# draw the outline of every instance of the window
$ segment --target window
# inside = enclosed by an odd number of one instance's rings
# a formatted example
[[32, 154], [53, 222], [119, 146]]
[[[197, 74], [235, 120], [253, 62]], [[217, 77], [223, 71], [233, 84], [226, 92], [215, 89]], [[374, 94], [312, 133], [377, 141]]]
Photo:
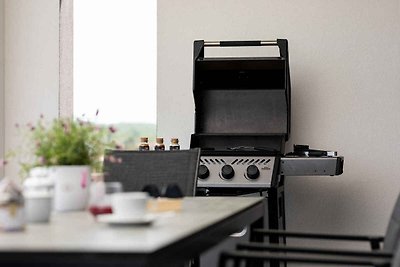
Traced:
[[100, 124], [111, 124], [117, 128], [114, 138], [126, 148], [134, 148], [138, 146], [140, 136], [146, 136], [154, 140], [156, 129], [156, 61], [157, 17], [156, 0], [137, 1], [127, 0], [85, 0], [83, 1], [74, 1], [74, 45], [73, 52], [74, 98], [74, 117], [83, 117]]

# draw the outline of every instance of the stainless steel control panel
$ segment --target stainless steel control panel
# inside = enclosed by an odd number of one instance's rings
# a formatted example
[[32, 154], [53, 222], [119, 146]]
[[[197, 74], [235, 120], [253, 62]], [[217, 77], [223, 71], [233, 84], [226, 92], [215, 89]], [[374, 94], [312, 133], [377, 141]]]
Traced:
[[270, 187], [273, 175], [273, 170], [275, 161], [275, 157], [261, 156], [201, 156], [198, 174], [198, 180], [197, 187], [244, 187], [249, 188]]

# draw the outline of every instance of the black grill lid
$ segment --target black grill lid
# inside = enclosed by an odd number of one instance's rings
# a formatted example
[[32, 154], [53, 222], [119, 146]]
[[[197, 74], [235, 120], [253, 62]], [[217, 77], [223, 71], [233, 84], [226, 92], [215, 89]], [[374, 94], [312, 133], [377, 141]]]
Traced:
[[[194, 41], [194, 65], [193, 90], [195, 105], [195, 134], [222, 135], [264, 135], [284, 136], [287, 141], [289, 137], [290, 129], [290, 84], [287, 40], [279, 39], [275, 42], [271, 42], [266, 45], [277, 45], [280, 49], [280, 57], [224, 58], [204, 58], [204, 46], [208, 45], [203, 41]], [[220, 42], [220, 46], [251, 45], [265, 45], [260, 41]]]

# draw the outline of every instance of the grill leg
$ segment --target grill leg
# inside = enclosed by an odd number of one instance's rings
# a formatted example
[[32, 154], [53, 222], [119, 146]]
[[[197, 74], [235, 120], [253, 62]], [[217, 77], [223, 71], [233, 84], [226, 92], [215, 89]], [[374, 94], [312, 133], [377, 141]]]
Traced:
[[[267, 192], [267, 200], [266, 198], [268, 209], [268, 219], [264, 218], [260, 219], [251, 225], [251, 229], [258, 228], [264, 228], [284, 230], [286, 228], [285, 221], [285, 212], [284, 189], [283, 181], [278, 187], [270, 188]], [[273, 244], [286, 244], [285, 238], [281, 238], [274, 236], [269, 236], [269, 242]], [[264, 236], [251, 234], [250, 237], [250, 241], [255, 242], [264, 242]], [[248, 262], [247, 266], [251, 267], [255, 267], [264, 266], [262, 262], [258, 261]], [[269, 265], [270, 267], [286, 266], [286, 262], [281, 264], [277, 261], [271, 261]], [[266, 221], [268, 221], [268, 225], [265, 225]]]
[[[283, 178], [282, 183], [276, 188], [271, 188], [268, 194], [268, 202], [269, 224], [269, 229], [275, 229], [284, 230], [286, 229], [285, 214], [285, 208], [284, 189]], [[270, 236], [269, 241], [273, 244], [286, 244], [286, 239], [283, 237], [280, 238], [276, 236]], [[271, 261], [270, 264], [271, 267], [286, 266], [286, 263], [281, 263], [281, 264], [277, 261]]]

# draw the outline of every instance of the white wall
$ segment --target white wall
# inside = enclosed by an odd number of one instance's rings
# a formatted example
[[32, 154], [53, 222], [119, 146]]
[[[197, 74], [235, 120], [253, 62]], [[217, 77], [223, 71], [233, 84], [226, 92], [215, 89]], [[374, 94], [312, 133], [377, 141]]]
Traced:
[[[0, 0], [0, 159], [3, 158], [4, 152], [4, 0]], [[4, 169], [0, 167], [0, 179], [3, 177], [4, 173]]]
[[184, 148], [188, 146], [190, 135], [193, 131], [192, 64], [192, 47], [194, 39], [217, 40], [241, 40], [287, 38], [289, 42], [292, 84], [292, 135], [287, 149], [291, 149], [292, 143], [309, 144], [315, 148], [338, 150], [345, 158], [345, 173], [338, 177], [290, 177], [286, 181], [287, 228], [293, 230], [313, 230], [333, 232], [372, 233], [380, 234], [384, 232], [392, 206], [400, 189], [398, 165], [400, 158], [400, 37], [399, 32], [400, 12], [398, 0], [356, 0], [324, 1], [314, 0], [300, 1], [264, 0], [235, 1], [209, 0], [158, 0], [158, 136], [180, 136]]
[[[19, 123], [23, 127], [29, 122], [36, 122], [41, 113], [49, 119], [58, 116], [59, 60], [59, 1], [49, 0], [5, 0], [5, 136], [6, 150], [17, 147], [20, 141], [20, 136], [16, 135], [15, 123]], [[17, 176], [15, 162], [6, 169], [6, 175], [12, 177]]]

